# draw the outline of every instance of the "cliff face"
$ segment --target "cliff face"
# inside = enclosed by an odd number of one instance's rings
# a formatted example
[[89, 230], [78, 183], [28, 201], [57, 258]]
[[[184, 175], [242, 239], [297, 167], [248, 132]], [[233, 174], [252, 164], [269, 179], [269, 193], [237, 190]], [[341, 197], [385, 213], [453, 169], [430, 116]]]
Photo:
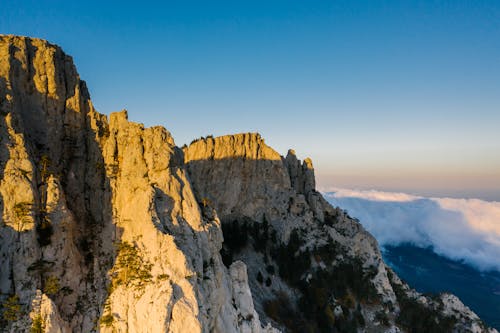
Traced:
[[181, 150], [176, 147], [170, 133], [160, 127], [147, 128], [128, 121], [126, 112], [112, 114], [109, 120], [94, 110], [84, 83], [79, 78], [70, 58], [57, 47], [41, 40], [10, 36], [0, 36], [0, 164], [0, 186], [2, 217], [0, 231], [0, 288], [2, 304], [12, 310], [1, 321], [3, 331], [17, 332], [29, 331], [32, 326], [44, 326], [46, 332], [161, 332], [240, 332], [261, 332], [261, 326], [250, 299], [240, 306], [232, 300], [249, 293], [244, 265], [238, 262], [228, 270], [222, 264], [219, 252], [222, 242], [220, 224], [215, 212], [200, 209], [187, 179]]
[[292, 149], [285, 158], [266, 145], [258, 134], [241, 134], [214, 138], [210, 137], [197, 140], [184, 149], [185, 162], [196, 196], [216, 208], [221, 220], [225, 240], [222, 253], [227, 266], [234, 260], [241, 260], [247, 264], [254, 302], [261, 319], [285, 330], [295, 332], [397, 332], [402, 331], [425, 332], [478, 332], [487, 331], [476, 315], [467, 308], [453, 295], [445, 294], [432, 298], [423, 296], [410, 289], [383, 262], [377, 242], [358, 222], [339, 208], [332, 208], [315, 189], [314, 171], [311, 159], [299, 161]]
[[437, 320], [460, 317], [449, 325], [458, 331], [482, 331], [477, 317], [452, 296], [440, 301], [424, 298], [408, 289], [383, 263], [375, 240], [340, 209], [331, 207], [315, 189], [313, 166], [310, 160], [299, 162], [291, 150], [285, 159], [266, 145], [259, 135], [248, 134], [198, 140], [183, 150], [177, 148], [169, 132], [160, 127], [147, 128], [129, 121], [125, 111], [105, 116], [94, 110], [84, 82], [80, 80], [71, 58], [58, 47], [37, 39], [0, 35], [0, 288], [1, 332], [276, 332], [268, 323], [289, 331], [343, 331], [354, 326], [361, 331], [397, 331], [409, 322], [396, 323], [400, 309], [403, 314], [415, 298], [423, 308], [441, 316]]

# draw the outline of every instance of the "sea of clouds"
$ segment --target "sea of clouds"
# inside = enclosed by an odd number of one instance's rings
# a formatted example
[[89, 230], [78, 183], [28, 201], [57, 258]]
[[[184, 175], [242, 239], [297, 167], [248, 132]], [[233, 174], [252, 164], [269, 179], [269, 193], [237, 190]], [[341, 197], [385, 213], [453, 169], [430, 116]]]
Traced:
[[403, 193], [397, 193], [366, 190], [335, 189], [329, 192], [324, 193], [325, 198], [332, 204], [348, 211], [350, 216], [358, 218], [363, 225], [378, 241], [382, 246], [389, 245], [411, 244], [421, 247], [432, 247], [437, 254], [456, 260], [465, 262], [482, 271], [496, 270], [500, 272], [500, 202], [491, 202], [475, 199], [431, 198], [410, 195]]

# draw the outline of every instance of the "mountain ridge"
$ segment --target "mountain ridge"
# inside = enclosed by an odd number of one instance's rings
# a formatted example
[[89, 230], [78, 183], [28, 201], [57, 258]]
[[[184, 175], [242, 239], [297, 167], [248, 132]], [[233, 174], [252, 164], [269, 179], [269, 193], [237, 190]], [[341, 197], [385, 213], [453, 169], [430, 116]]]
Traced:
[[[413, 308], [431, 315], [430, 327], [437, 329], [443, 325], [455, 332], [495, 332], [484, 327], [477, 316], [450, 294], [434, 300], [410, 290], [383, 262], [375, 239], [341, 209], [330, 206], [315, 189], [314, 171], [311, 160], [299, 161], [292, 150], [284, 158], [266, 145], [259, 134], [244, 134], [198, 140], [182, 149], [176, 146], [170, 133], [161, 126], [146, 128], [141, 124], [129, 122], [126, 110], [106, 117], [94, 109], [85, 82], [80, 79], [71, 58], [58, 47], [39, 39], [0, 34], [0, 188], [2, 213], [0, 255], [1, 329], [5, 332], [277, 332], [276, 327], [285, 331], [372, 331], [412, 331]], [[288, 305], [296, 320], [282, 313], [284, 299], [290, 301]]]

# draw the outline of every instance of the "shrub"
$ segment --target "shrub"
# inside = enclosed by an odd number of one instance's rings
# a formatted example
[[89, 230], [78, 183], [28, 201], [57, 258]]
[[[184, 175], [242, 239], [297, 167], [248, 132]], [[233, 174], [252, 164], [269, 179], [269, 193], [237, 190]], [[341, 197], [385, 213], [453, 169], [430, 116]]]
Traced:
[[339, 252], [339, 248], [338, 247], [334, 242], [330, 240], [328, 243], [322, 246], [318, 247], [314, 250], [314, 255], [317, 261], [323, 261], [327, 264], [329, 264], [335, 259], [338, 252]]
[[378, 321], [383, 325], [385, 326], [389, 326], [390, 324], [389, 319], [387, 315], [384, 311], [381, 310], [376, 313], [375, 318]]
[[117, 244], [117, 249], [118, 253], [115, 264], [111, 271], [112, 281], [112, 289], [120, 285], [131, 286], [138, 288], [142, 288], [146, 283], [151, 281], [152, 279], [151, 271], [152, 265], [142, 257], [136, 246], [127, 242], [121, 242]]
[[21, 306], [19, 302], [19, 298], [17, 294], [13, 295], [12, 295], [5, 300], [2, 305], [3, 314], [2, 315], [3, 319], [8, 322], [12, 322], [18, 320], [21, 314]]
[[222, 229], [224, 237], [224, 244], [228, 246], [233, 252], [237, 252], [247, 245], [248, 238], [248, 225], [244, 222], [240, 224], [237, 220], [232, 222], [222, 224]]
[[43, 292], [48, 295], [54, 295], [58, 293], [60, 289], [60, 285], [59, 280], [56, 276], [50, 276], [45, 279], [44, 284]]
[[233, 261], [233, 254], [231, 250], [224, 245], [220, 251], [221, 257], [224, 265], [229, 268]]
[[261, 272], [259, 271], [257, 275], [257, 281], [261, 284], [262, 284], [264, 280], [263, 281], [263, 276]]
[[358, 303], [358, 306], [355, 312], [354, 313], [354, 317], [356, 321], [360, 324], [360, 326], [364, 327], [365, 325], [365, 320], [361, 311], [361, 307]]
[[286, 293], [280, 292], [274, 299], [268, 300], [264, 302], [264, 310], [267, 315], [272, 319], [279, 323], [281, 323], [287, 327], [291, 332], [304, 332], [301, 328], [304, 324], [301, 318], [302, 318], [300, 314], [296, 312], [291, 305], [292, 304], [289, 298]]
[[431, 333], [446, 332], [452, 332], [454, 327], [457, 323], [457, 319], [451, 316], [447, 316], [443, 315], [437, 311], [430, 308], [419, 302], [415, 299], [408, 296], [402, 285], [397, 284], [393, 282], [392, 272], [389, 271], [389, 280], [397, 298], [400, 308], [400, 312], [395, 322], [410, 333], [425, 332]]
[[226, 267], [230, 266], [233, 260], [233, 254], [238, 252], [247, 245], [248, 241], [249, 223], [246, 221], [238, 221], [234, 220], [230, 222], [223, 222], [221, 226], [224, 238], [223, 247], [220, 252], [223, 262]]
[[50, 158], [46, 155], [42, 155], [40, 161], [40, 173], [42, 182], [44, 183], [47, 181], [49, 174], [49, 168], [51, 164]]
[[33, 317], [30, 333], [44, 333], [45, 329], [44, 324], [44, 322], [40, 314], [37, 314], [34, 319]]
[[26, 226], [33, 222], [32, 219], [32, 212], [33, 204], [29, 202], [19, 202], [21, 203], [16, 203], [13, 208], [14, 215], [15, 219], [15, 223], [17, 224], [17, 232], [19, 233], [23, 231]]
[[100, 320], [100, 323], [105, 326], [108, 327], [112, 326], [112, 325], [114, 321], [114, 316], [112, 314], [108, 313], [108, 314], [103, 315]]
[[41, 222], [37, 225], [36, 230], [38, 235], [37, 239], [41, 247], [47, 246], [51, 244], [51, 237], [53, 234], [53, 228], [51, 223], [48, 219], [44, 214], [41, 214]]
[[209, 199], [205, 197], [203, 199], [202, 197], [201, 205], [202, 203], [203, 207], [212, 206], [212, 204], [210, 200], [211, 199]]
[[297, 228], [291, 232], [289, 242], [285, 245], [281, 244], [273, 248], [271, 252], [272, 256], [278, 264], [279, 270], [279, 275], [286, 281], [295, 286], [297, 286], [305, 272], [309, 269], [311, 264], [309, 251], [307, 249], [299, 253], [299, 249], [304, 244], [300, 237]]

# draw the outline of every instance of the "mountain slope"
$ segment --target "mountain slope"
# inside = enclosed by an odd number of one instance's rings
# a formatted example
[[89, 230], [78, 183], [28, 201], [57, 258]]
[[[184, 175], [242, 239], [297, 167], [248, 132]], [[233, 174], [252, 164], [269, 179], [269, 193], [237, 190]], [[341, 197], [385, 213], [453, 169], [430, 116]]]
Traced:
[[[222, 223], [225, 241], [226, 264], [237, 258], [248, 265], [250, 283], [257, 311], [263, 320], [268, 320], [285, 330], [300, 332], [362, 331], [375, 332], [405, 330], [415, 332], [482, 331], [483, 323], [452, 294], [433, 298], [424, 297], [409, 289], [384, 263], [376, 241], [357, 221], [338, 208], [332, 208], [315, 189], [313, 163], [307, 158], [302, 164], [290, 150], [285, 159], [268, 146], [258, 134], [242, 134], [215, 138], [209, 137], [194, 141], [184, 151], [187, 168], [196, 196], [216, 208]], [[286, 306], [289, 310], [281, 311], [275, 309]]]
[[240, 306], [232, 301], [238, 294], [248, 295], [244, 265], [236, 264], [228, 270], [223, 266], [219, 253], [223, 237], [216, 214], [203, 214], [195, 199], [184, 169], [182, 154], [167, 131], [161, 127], [145, 128], [140, 124], [128, 122], [126, 112], [112, 114], [109, 120], [94, 110], [84, 83], [79, 78], [70, 58], [57, 47], [42, 40], [11, 36], [0, 36], [0, 103], [2, 115], [0, 125], [1, 150], [0, 187], [2, 211], [0, 292], [3, 309], [2, 331], [19, 332], [43, 325], [47, 332], [87, 332], [98, 330], [105, 332], [200, 332], [204, 331], [235, 332], [248, 328], [260, 332], [260, 324], [250, 300]]
[[2, 211], [0, 230], [0, 275], [1, 329], [5, 332], [275, 332], [268, 322], [288, 331], [388, 331], [411, 326], [415, 308], [432, 318], [429, 326], [459, 331], [483, 331], [477, 317], [452, 296], [443, 296], [440, 301], [424, 298], [409, 290], [383, 263], [376, 241], [355, 221], [338, 208], [331, 207], [315, 189], [312, 162], [299, 163], [292, 151], [285, 159], [268, 147], [258, 135], [249, 134], [199, 140], [183, 150], [177, 147], [169, 132], [161, 127], [146, 128], [142, 125], [128, 121], [126, 112], [113, 113], [109, 118], [95, 111], [84, 82], [80, 80], [71, 58], [58, 47], [38, 39], [1, 35], [0, 40], [0, 204]]

